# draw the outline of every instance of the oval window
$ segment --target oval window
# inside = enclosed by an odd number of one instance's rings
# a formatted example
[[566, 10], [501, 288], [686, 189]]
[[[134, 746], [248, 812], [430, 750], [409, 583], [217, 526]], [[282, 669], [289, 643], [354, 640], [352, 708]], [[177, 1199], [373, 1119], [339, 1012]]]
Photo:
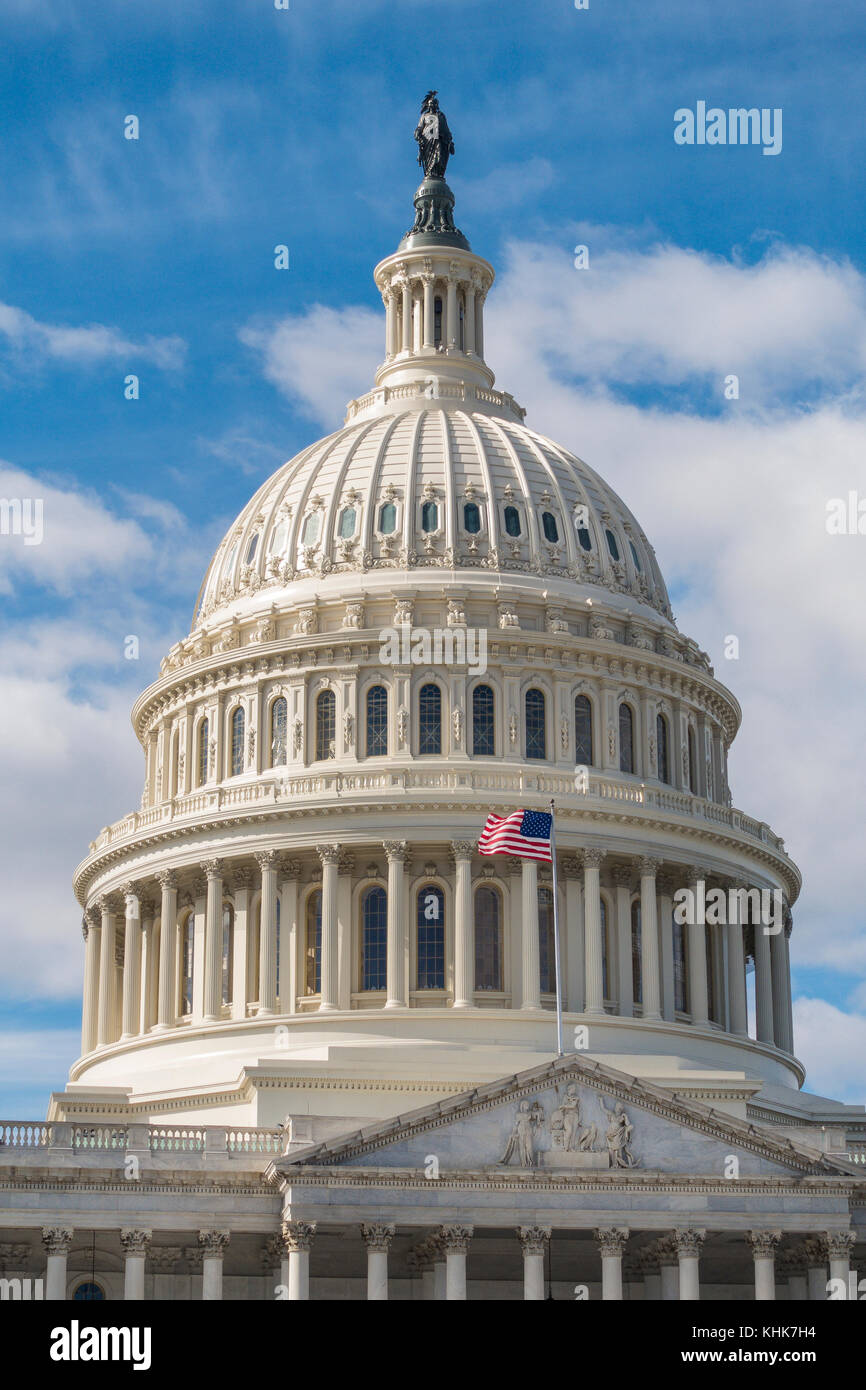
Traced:
[[387, 502], [380, 507], [379, 520], [379, 530], [381, 534], [386, 535], [393, 534], [396, 529], [396, 522], [397, 518], [396, 507], [392, 502]]
[[636, 548], [633, 542], [631, 540], [629, 543], [634, 564], [637, 572], [641, 574], [642, 569]]
[[579, 527], [577, 533], [580, 545], [586, 551], [592, 550], [592, 542], [590, 534], [587, 528], [583, 527]]
[[479, 534], [481, 527], [481, 516], [479, 506], [472, 502], [467, 502], [464, 507], [464, 527], [467, 533], [472, 534]]
[[519, 537], [521, 534], [521, 526], [520, 515], [517, 508], [513, 506], [507, 506], [504, 511], [504, 517], [506, 533], [513, 537]]
[[246, 554], [245, 563], [248, 565], [252, 564], [257, 550], [258, 540], [258, 532], [250, 539]]
[[547, 541], [554, 543], [558, 543], [558, 529], [555, 516], [550, 512], [546, 511], [542, 513], [542, 523], [544, 535]]
[[607, 529], [605, 533], [609, 552], [612, 559], [616, 562], [620, 561], [620, 556], [616, 538], [611, 530]]

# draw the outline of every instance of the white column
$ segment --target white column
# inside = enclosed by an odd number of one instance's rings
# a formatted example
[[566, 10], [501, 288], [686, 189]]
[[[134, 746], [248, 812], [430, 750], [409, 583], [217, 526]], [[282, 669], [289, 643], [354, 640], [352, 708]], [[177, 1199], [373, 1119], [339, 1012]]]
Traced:
[[543, 1301], [545, 1297], [545, 1284], [544, 1267], [546, 1247], [551, 1235], [551, 1227], [533, 1226], [520, 1226], [517, 1231], [523, 1254], [524, 1294], [524, 1301]]
[[152, 1234], [150, 1229], [123, 1228], [119, 1234], [124, 1255], [124, 1300], [144, 1301], [145, 1293], [145, 1270], [147, 1250]]
[[566, 906], [566, 915], [564, 927], [567, 984], [565, 1006], [569, 1012], [583, 1012], [585, 989], [585, 957], [584, 920], [580, 861], [574, 856], [567, 856], [558, 867], [565, 880]]
[[706, 1234], [705, 1230], [677, 1230], [674, 1234], [678, 1255], [679, 1269], [679, 1297], [681, 1301], [700, 1301], [700, 1287], [699, 1266], [701, 1250]]
[[660, 1296], [662, 1301], [677, 1301], [679, 1297], [679, 1256], [673, 1236], [666, 1236], [659, 1241], [657, 1247], [659, 1261], [660, 1281]]
[[198, 1240], [202, 1255], [202, 1301], [220, 1301], [223, 1296], [223, 1256], [230, 1239], [228, 1231], [212, 1230], [203, 1230], [198, 1233]]
[[540, 992], [539, 930], [537, 861], [523, 858], [522, 866], [522, 1009], [537, 1009], [541, 1007]]
[[279, 1011], [283, 1014], [294, 1014], [297, 1010], [297, 997], [300, 992], [297, 979], [298, 961], [298, 939], [300, 927], [298, 920], [298, 880], [300, 873], [300, 861], [283, 857], [282, 865], [284, 876], [281, 892], [280, 935], [280, 982]]
[[434, 280], [432, 275], [426, 274], [422, 277], [423, 283], [423, 348], [434, 348]]
[[413, 350], [416, 354], [420, 352], [422, 345], [422, 301], [421, 294], [416, 282], [413, 294]]
[[397, 352], [396, 314], [396, 299], [394, 293], [389, 289], [384, 292], [384, 298], [386, 309], [386, 356], [390, 358]]
[[752, 1230], [746, 1233], [752, 1249], [754, 1262], [755, 1301], [775, 1301], [775, 1248], [781, 1237], [781, 1232], [777, 1230]]
[[247, 1015], [247, 1004], [258, 991], [258, 982], [250, 979], [251, 965], [250, 935], [252, 923], [251, 904], [252, 900], [253, 870], [246, 865], [240, 864], [232, 870], [231, 883], [234, 906], [234, 928], [232, 950], [231, 993], [231, 1017], [242, 1021]]
[[321, 986], [319, 1011], [333, 1011], [337, 1009], [339, 952], [337, 903], [338, 893], [338, 871], [340, 848], [338, 844], [317, 846], [323, 869], [322, 890], [321, 965]]
[[386, 973], [387, 995], [385, 1008], [406, 1008], [406, 967], [407, 939], [404, 897], [404, 866], [407, 855], [407, 841], [385, 841], [384, 846], [388, 864], [387, 908], [387, 952]]
[[367, 1301], [388, 1301], [388, 1252], [391, 1241], [396, 1233], [396, 1228], [393, 1224], [371, 1223], [362, 1223], [361, 1232], [367, 1248]]
[[773, 1023], [773, 992], [770, 955], [770, 940], [761, 922], [756, 922], [753, 927], [755, 948], [755, 983], [757, 1040], [772, 1044], [774, 1040]]
[[411, 289], [408, 281], [404, 280], [402, 284], [402, 349], [407, 352], [411, 350], [412, 344], [412, 298]]
[[478, 357], [483, 358], [484, 352], [483, 327], [483, 307], [485, 296], [484, 292], [476, 292], [475, 309], [476, 309], [475, 326], [475, 333], [476, 353]]
[[450, 275], [447, 281], [446, 344], [448, 349], [452, 349], [457, 346], [458, 338], [457, 282]]
[[156, 1022], [158, 989], [158, 957], [156, 945], [157, 935], [155, 926], [156, 906], [152, 899], [146, 898], [141, 900], [141, 928], [142, 932], [141, 955], [141, 991], [139, 1021], [139, 1032], [146, 1035]]
[[87, 909], [82, 925], [82, 930], [85, 942], [85, 962], [82, 1019], [82, 1057], [93, 1051], [96, 1045], [98, 1030], [99, 973], [100, 967], [100, 934], [99, 915], [92, 909]]
[[[690, 1013], [693, 1025], [706, 1028], [709, 1022], [706, 943], [706, 928], [702, 912], [698, 910], [695, 914], [696, 920], [688, 923], [688, 960]], [[697, 870], [690, 874], [689, 884], [693, 894], [693, 900], [698, 906], [705, 901], [705, 882], [703, 871]]]
[[466, 1271], [468, 1249], [474, 1227], [465, 1225], [451, 1225], [442, 1227], [440, 1232], [444, 1249], [446, 1253], [446, 1299], [450, 1301], [465, 1300], [467, 1296], [466, 1289], [467, 1276]]
[[585, 1014], [599, 1016], [604, 1016], [603, 981], [603, 954], [600, 887], [600, 866], [606, 853], [597, 847], [583, 850], [584, 882], [585, 957]]
[[46, 1255], [45, 1299], [53, 1301], [66, 1301], [66, 1291], [67, 1257], [73, 1237], [72, 1229], [60, 1227], [42, 1229], [42, 1240]]
[[317, 1224], [300, 1221], [284, 1221], [282, 1227], [282, 1234], [289, 1258], [288, 1285], [288, 1301], [309, 1301], [309, 1255]]
[[849, 1282], [851, 1253], [857, 1237], [853, 1231], [847, 1230], [824, 1233], [824, 1239], [829, 1261], [829, 1270], [830, 1280], [842, 1280], [846, 1291], [846, 1299], [850, 1293]]
[[657, 875], [658, 904], [659, 908], [659, 936], [660, 968], [662, 991], [662, 1014], [664, 1019], [672, 1022], [675, 1018], [675, 986], [674, 975], [672, 882], [669, 874]]
[[726, 929], [728, 945], [728, 978], [730, 1029], [733, 1034], [744, 1037], [748, 1037], [747, 1001], [743, 928], [740, 918], [740, 899], [729, 891], [728, 895], [729, 911], [728, 925]]
[[115, 958], [116, 936], [114, 917], [110, 900], [107, 896], [100, 899], [99, 905], [101, 913], [98, 1020], [98, 1046], [104, 1046], [114, 1040], [116, 962]]
[[628, 866], [620, 865], [613, 869], [613, 878], [615, 886], [616, 928], [618, 967], [618, 1014], [624, 1017], [632, 1017], [634, 1010], [634, 988], [631, 939], [631, 917], [630, 900], [633, 872]]
[[606, 1301], [622, 1301], [623, 1294], [622, 1285], [622, 1260], [624, 1248], [629, 1236], [628, 1228], [601, 1228], [595, 1230], [594, 1235], [600, 1247], [602, 1271], [602, 1299]]
[[455, 1008], [474, 1007], [474, 936], [472, 906], [471, 857], [476, 845], [471, 841], [453, 841], [452, 848], [454, 853], [456, 870], [455, 919], [454, 1004]]
[[161, 890], [159, 949], [158, 1018], [156, 1027], [163, 1029], [171, 1027], [175, 1021], [176, 1009], [175, 974], [177, 907], [177, 880], [174, 872], [169, 870], [156, 874]]
[[139, 897], [130, 884], [124, 887], [125, 905], [125, 927], [123, 985], [122, 1039], [128, 1039], [138, 1034], [140, 1023], [141, 960], [141, 913]]
[[222, 876], [223, 862], [220, 858], [203, 862], [202, 867], [207, 877], [207, 896], [205, 933], [204, 1022], [215, 1022], [221, 1015], [222, 953], [222, 909], [223, 883]]
[[794, 1054], [793, 1004], [790, 962], [790, 936], [792, 928], [792, 919], [790, 909], [786, 914], [786, 922], [783, 935], [784, 939], [783, 943], [785, 966], [785, 996], [787, 1011], [787, 1050]]
[[276, 1011], [277, 921], [277, 852], [265, 851], [255, 855], [261, 875], [258, 1005], [257, 1016], [272, 1016]]
[[787, 1038], [787, 1000], [786, 996], [787, 976], [785, 953], [786, 938], [783, 925], [781, 925], [776, 935], [770, 937], [771, 978], [772, 988], [773, 1023], [774, 1039], [777, 1046], [785, 1050], [790, 1050]]
[[813, 1301], [824, 1301], [827, 1297], [827, 1281], [828, 1277], [826, 1244], [821, 1240], [816, 1238], [809, 1238], [803, 1242], [804, 1257], [807, 1263], [807, 1278], [808, 1300]]
[[660, 860], [645, 856], [639, 862], [641, 885], [641, 963], [642, 985], [642, 1015], [644, 1019], [661, 1020], [658, 928], [656, 891], [656, 873]]
[[467, 354], [475, 354], [475, 287], [471, 283], [466, 286], [465, 295], [466, 302], [464, 323], [465, 349]]

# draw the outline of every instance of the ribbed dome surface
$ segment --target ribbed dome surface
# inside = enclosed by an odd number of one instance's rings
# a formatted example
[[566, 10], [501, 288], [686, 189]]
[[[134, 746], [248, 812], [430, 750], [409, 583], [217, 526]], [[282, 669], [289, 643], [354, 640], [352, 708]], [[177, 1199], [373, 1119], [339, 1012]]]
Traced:
[[347, 426], [311, 446], [281, 467], [256, 493], [223, 540], [209, 568], [200, 596], [197, 623], [259, 589], [278, 590], [299, 581], [320, 578], [328, 588], [348, 572], [429, 567], [496, 570], [571, 579], [582, 587], [629, 595], [670, 618], [668, 596], [651, 547], [633, 514], [597, 474], [574, 455], [500, 411], [433, 401], [408, 409], [386, 410]]

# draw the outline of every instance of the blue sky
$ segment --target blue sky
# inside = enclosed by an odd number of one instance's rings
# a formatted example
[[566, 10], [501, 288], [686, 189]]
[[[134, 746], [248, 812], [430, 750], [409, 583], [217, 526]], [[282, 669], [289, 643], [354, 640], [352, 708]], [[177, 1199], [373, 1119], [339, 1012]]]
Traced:
[[[581, 454], [622, 492], [654, 540], [682, 628], [697, 638], [744, 705], [744, 727], [731, 756], [734, 802], [784, 833], [807, 881], [795, 914], [794, 966], [803, 1019], [798, 1041], [816, 1090], [865, 1100], [866, 944], [858, 879], [864, 809], [859, 773], [866, 622], [859, 612], [865, 538], [825, 536], [824, 499], [865, 485], [863, 373], [865, 354], [863, 7], [796, 0], [644, 3], [458, 0], [397, 3], [235, 0], [225, 4], [5, 1], [0, 30], [6, 62], [0, 105], [0, 460], [4, 495], [44, 495], [53, 526], [37, 549], [0, 537], [0, 682], [7, 890], [0, 918], [7, 965], [0, 986], [0, 1116], [39, 1116], [75, 1054], [82, 941], [69, 877], [92, 835], [138, 803], [141, 767], [127, 712], [169, 645], [187, 632], [198, 584], [220, 535], [260, 481], [309, 440], [340, 425], [345, 399], [367, 388], [384, 333], [371, 271], [409, 225], [418, 174], [412, 132], [423, 92], [436, 86], [457, 143], [449, 171], [460, 226], [500, 273], [488, 310], [487, 356], [501, 384], [529, 407], [529, 423]], [[676, 146], [673, 111], [696, 104], [783, 108], [783, 153], [765, 158], [759, 148]], [[742, 634], [737, 669], [723, 669], [723, 636]], [[719, 386], [727, 371], [741, 375], [741, 400], [726, 404]], [[591, 271], [578, 275], [570, 262], [577, 241], [590, 245]], [[123, 661], [125, 634], [141, 636], [141, 660]], [[275, 244], [290, 246], [291, 270], [274, 270]], [[140, 400], [123, 399], [127, 372], [141, 377]], [[124, 117], [139, 116], [140, 140], [123, 139]]]

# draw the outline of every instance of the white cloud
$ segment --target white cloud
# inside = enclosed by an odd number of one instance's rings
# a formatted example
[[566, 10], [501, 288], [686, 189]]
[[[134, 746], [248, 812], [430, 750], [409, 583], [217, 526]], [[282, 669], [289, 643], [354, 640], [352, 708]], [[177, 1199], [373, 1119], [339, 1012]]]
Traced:
[[341, 422], [347, 402], [370, 389], [375, 369], [384, 357], [384, 315], [357, 306], [339, 310], [316, 304], [302, 315], [291, 316], [272, 324], [250, 324], [240, 332], [241, 341], [261, 354], [265, 376], [306, 414], [317, 420], [329, 420], [331, 429]]
[[80, 327], [40, 322], [22, 309], [0, 302], [0, 334], [19, 365], [38, 364], [48, 358], [76, 365], [87, 365], [106, 360], [121, 361], [132, 366], [145, 360], [164, 370], [175, 371], [183, 366], [187, 346], [182, 338], [174, 336], [160, 338], [149, 335], [137, 341], [125, 337], [116, 329], [98, 324]]
[[807, 1067], [809, 1089], [818, 1094], [859, 1105], [866, 1103], [866, 1076], [862, 1060], [866, 1052], [866, 1015], [845, 1012], [822, 999], [805, 997], [794, 1000], [795, 1045], [798, 1055]]

